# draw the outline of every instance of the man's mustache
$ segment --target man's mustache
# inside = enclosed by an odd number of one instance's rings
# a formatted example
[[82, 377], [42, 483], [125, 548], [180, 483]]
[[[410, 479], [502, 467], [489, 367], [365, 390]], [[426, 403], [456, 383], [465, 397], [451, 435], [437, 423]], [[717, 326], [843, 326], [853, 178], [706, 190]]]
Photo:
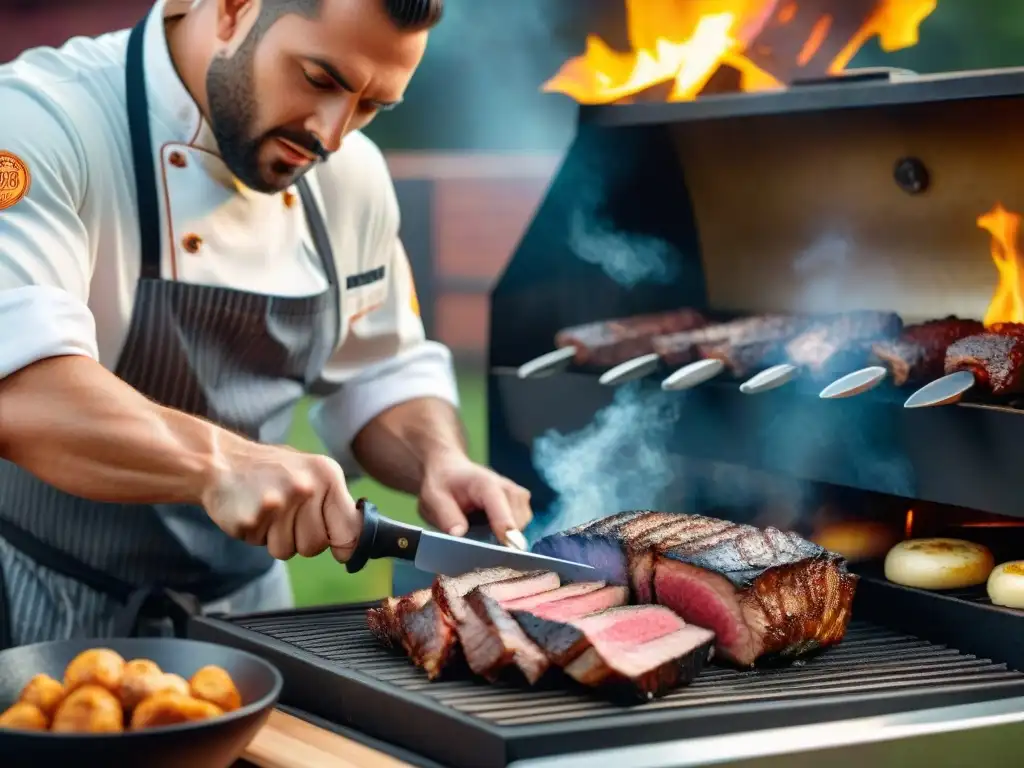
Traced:
[[268, 138], [282, 138], [298, 146], [314, 155], [321, 161], [326, 161], [330, 154], [316, 136], [312, 134], [304, 132], [294, 131], [287, 129], [277, 129], [268, 133]]

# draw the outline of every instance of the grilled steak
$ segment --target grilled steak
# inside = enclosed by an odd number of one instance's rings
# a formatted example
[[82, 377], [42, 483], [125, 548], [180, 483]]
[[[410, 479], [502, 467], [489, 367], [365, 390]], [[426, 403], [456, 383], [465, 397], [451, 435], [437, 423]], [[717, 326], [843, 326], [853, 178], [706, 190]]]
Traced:
[[504, 602], [503, 607], [507, 610], [528, 610], [540, 605], [588, 594], [606, 587], [606, 583], [601, 581], [593, 582], [577, 582], [565, 585], [553, 590]]
[[407, 612], [421, 609], [432, 598], [431, 589], [422, 589], [400, 598], [391, 597], [385, 598], [381, 605], [376, 608], [369, 609], [367, 613], [367, 623], [372, 634], [385, 645], [389, 647], [400, 647], [402, 643], [402, 631], [401, 616]]
[[[478, 586], [464, 597], [457, 598], [449, 603], [450, 608], [455, 607], [451, 615], [456, 616], [456, 632], [467, 662], [474, 673], [492, 680], [500, 670], [512, 661], [518, 646], [513, 635], [517, 629], [511, 619], [504, 623], [500, 621], [500, 603], [557, 589], [560, 583], [558, 574], [541, 571]], [[498, 619], [498, 627], [493, 623]], [[475, 594], [474, 600], [468, 599]]]
[[943, 375], [946, 350], [954, 342], [966, 337], [984, 333], [986, 329], [981, 322], [951, 316], [906, 327], [897, 339], [877, 342], [872, 345], [872, 354], [889, 369], [893, 383], [897, 386], [902, 386], [910, 382], [921, 382], [936, 379]]
[[877, 342], [896, 338], [902, 329], [902, 319], [893, 312], [861, 310], [831, 316], [817, 321], [786, 344], [785, 353], [789, 362], [795, 365], [802, 366], [813, 376], [846, 373], [852, 368], [861, 366], [869, 357], [871, 345]]
[[613, 608], [578, 618], [567, 617], [560, 621], [543, 620], [524, 612], [515, 612], [515, 618], [536, 643], [571, 677], [584, 685], [613, 687], [643, 698], [658, 697], [676, 687], [689, 683], [701, 670], [711, 656], [714, 633], [701, 628], [688, 626], [672, 611], [660, 606], [646, 605]]
[[696, 310], [684, 308], [665, 312], [649, 314], [585, 324], [564, 329], [556, 334], [555, 342], [558, 347], [574, 346], [576, 350], [575, 361], [579, 365], [613, 366], [639, 356], [653, 352], [652, 341], [655, 337], [703, 327], [707, 322], [704, 316]]
[[946, 351], [944, 369], [946, 374], [962, 371], [970, 371], [976, 377], [976, 384], [986, 388], [994, 395], [1017, 394], [1024, 392], [1024, 324], [1005, 323], [994, 325], [988, 332], [963, 338], [950, 344]]
[[532, 549], [537, 553], [590, 563], [611, 581], [628, 578], [636, 602], [655, 602], [672, 609], [688, 622], [714, 631], [718, 656], [748, 668], [761, 656], [793, 655], [840, 642], [848, 624], [857, 577], [847, 572], [844, 559], [794, 534], [694, 515], [631, 510], [541, 539]]
[[439, 576], [432, 587], [432, 597], [421, 608], [407, 610], [400, 617], [402, 644], [412, 661], [426, 671], [429, 679], [436, 679], [451, 660], [458, 646], [456, 632], [457, 621], [465, 612], [464, 596], [480, 585], [520, 576], [520, 572], [507, 568], [481, 569], [458, 577]]
[[743, 318], [723, 323], [717, 323], [695, 330], [655, 337], [652, 341], [652, 347], [665, 363], [673, 367], [679, 367], [709, 356], [719, 357], [729, 368], [730, 362], [728, 351], [731, 345], [741, 345], [745, 343], [790, 338], [805, 327], [808, 322], [805, 318], [776, 315]]

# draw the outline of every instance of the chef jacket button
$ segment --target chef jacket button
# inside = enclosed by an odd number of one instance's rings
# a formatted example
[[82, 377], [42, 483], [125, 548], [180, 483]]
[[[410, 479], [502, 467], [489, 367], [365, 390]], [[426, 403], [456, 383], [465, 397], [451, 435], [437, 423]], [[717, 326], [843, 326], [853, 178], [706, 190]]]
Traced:
[[202, 244], [203, 240], [199, 235], [192, 233], [185, 235], [182, 241], [182, 245], [187, 252], [191, 254], [194, 254], [198, 252]]
[[179, 151], [172, 151], [169, 155], [169, 161], [171, 165], [178, 168], [186, 168], [187, 162], [185, 155]]

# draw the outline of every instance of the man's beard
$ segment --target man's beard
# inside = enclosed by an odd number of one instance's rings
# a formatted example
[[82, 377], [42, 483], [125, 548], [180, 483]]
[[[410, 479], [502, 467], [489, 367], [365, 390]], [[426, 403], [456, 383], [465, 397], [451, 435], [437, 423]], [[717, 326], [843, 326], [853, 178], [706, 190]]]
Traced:
[[306, 133], [280, 128], [261, 134], [255, 134], [256, 108], [253, 62], [256, 47], [251, 35], [232, 57], [215, 56], [209, 67], [206, 82], [210, 125], [222, 159], [233, 175], [247, 187], [258, 192], [272, 194], [287, 188], [312, 167], [314, 163], [298, 168], [278, 160], [271, 168], [275, 178], [267, 180], [261, 171], [259, 155], [261, 147], [274, 136], [284, 138], [313, 153], [323, 157], [324, 151], [317, 140]]

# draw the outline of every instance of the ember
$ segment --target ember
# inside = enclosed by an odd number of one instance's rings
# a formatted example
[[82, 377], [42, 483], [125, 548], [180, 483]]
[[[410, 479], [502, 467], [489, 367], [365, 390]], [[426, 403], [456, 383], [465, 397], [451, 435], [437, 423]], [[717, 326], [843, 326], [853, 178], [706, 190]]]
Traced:
[[[616, 52], [597, 36], [588, 36], [585, 53], [565, 63], [559, 72], [542, 87], [544, 91], [564, 93], [582, 104], [628, 103], [636, 98], [651, 98], [650, 89], [666, 86], [666, 102], [687, 101], [714, 90], [761, 91], [782, 88], [795, 81], [841, 74], [866, 41], [877, 36], [882, 50], [894, 51], [917, 44], [919, 24], [934, 11], [938, 0], [625, 0], [628, 37], [632, 51]], [[729, 86], [715, 85], [719, 78]]]

